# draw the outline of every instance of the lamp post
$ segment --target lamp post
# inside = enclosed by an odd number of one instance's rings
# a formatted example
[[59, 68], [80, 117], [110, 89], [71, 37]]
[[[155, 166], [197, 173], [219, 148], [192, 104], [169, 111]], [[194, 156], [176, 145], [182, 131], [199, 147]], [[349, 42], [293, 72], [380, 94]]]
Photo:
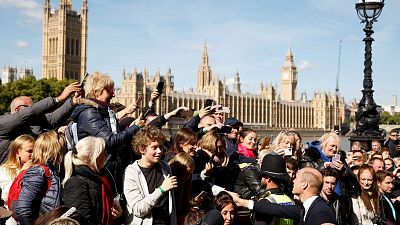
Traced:
[[372, 43], [374, 40], [371, 36], [374, 32], [372, 28], [373, 23], [376, 22], [381, 13], [384, 4], [384, 0], [360, 0], [355, 5], [358, 16], [361, 20], [361, 23], [365, 23], [364, 31], [366, 36], [363, 40], [365, 42], [364, 65], [363, 91], [362, 89], [363, 96], [358, 105], [358, 110], [356, 114], [356, 128], [354, 134], [350, 139], [350, 141], [365, 141], [369, 142], [372, 140], [384, 140], [379, 131], [379, 122], [380, 116], [373, 98], [373, 92], [372, 88], [373, 84], [372, 75]]

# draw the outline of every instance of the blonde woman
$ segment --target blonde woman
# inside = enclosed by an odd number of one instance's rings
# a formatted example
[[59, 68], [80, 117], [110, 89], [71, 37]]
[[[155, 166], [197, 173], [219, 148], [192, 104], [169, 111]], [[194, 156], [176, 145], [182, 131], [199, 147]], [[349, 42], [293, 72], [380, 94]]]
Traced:
[[32, 165], [26, 172], [21, 183], [21, 189], [15, 209], [19, 224], [32, 224], [34, 220], [43, 214], [55, 208], [60, 205], [60, 194], [61, 187], [59, 175], [60, 164], [66, 151], [66, 145], [64, 136], [54, 131], [50, 131], [41, 134], [36, 141], [34, 145], [33, 152]]
[[85, 91], [85, 97], [90, 100], [76, 107], [71, 116], [72, 120], [77, 123], [77, 135], [78, 140], [88, 136], [91, 136], [103, 138], [105, 142], [106, 156], [106, 167], [110, 169], [111, 174], [116, 178], [117, 187], [119, 192], [122, 192], [122, 175], [125, 167], [132, 162], [131, 153], [129, 149], [129, 143], [131, 140], [133, 135], [138, 131], [141, 124], [140, 122], [140, 118], [131, 123], [129, 127], [122, 131], [120, 129], [116, 115], [110, 108], [110, 102], [114, 95], [114, 81], [107, 75], [96, 72], [89, 76], [88, 76], [84, 87]]
[[21, 135], [14, 140], [11, 144], [11, 148], [6, 162], [0, 166], [0, 186], [2, 190], [2, 194], [1, 198], [5, 201], [5, 205], [7, 205], [8, 192], [13, 181], [20, 171], [27, 169], [31, 166], [31, 162], [35, 140], [32, 136], [28, 135]]
[[[288, 130], [283, 130], [285, 131], [281, 131], [273, 141], [271, 145], [271, 146], [270, 150], [282, 156], [291, 154], [290, 155], [290, 156], [294, 153], [293, 149], [291, 149], [296, 147], [296, 144], [295, 133], [292, 132]], [[285, 151], [286, 148], [286, 153]]]
[[118, 217], [123, 212], [117, 205], [113, 207], [113, 195], [109, 180], [103, 180], [100, 171], [104, 168], [105, 154], [105, 144], [103, 139], [89, 136], [80, 140], [73, 151], [70, 151], [66, 154], [64, 162], [65, 170], [65, 177], [62, 183], [64, 187], [63, 194], [64, 205], [71, 207], [75, 207], [80, 215], [85, 218], [88, 225], [105, 224], [113, 224], [113, 217]]

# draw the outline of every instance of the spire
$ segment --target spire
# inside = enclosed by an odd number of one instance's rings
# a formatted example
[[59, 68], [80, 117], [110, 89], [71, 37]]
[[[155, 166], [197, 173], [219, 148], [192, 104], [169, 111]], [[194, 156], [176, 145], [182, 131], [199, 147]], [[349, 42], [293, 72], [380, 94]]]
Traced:
[[123, 67], [123, 73], [122, 71], [123, 79], [124, 80], [126, 80], [126, 74], [125, 67]]
[[207, 47], [207, 43], [205, 40], [203, 51], [202, 61], [202, 65], [208, 66], [208, 54]]
[[293, 56], [291, 48], [291, 44], [289, 41], [289, 48], [286, 54], [286, 64], [291, 65], [293, 62]]
[[233, 92], [237, 93], [241, 93], [241, 86], [239, 74], [238, 69], [237, 70], [234, 78], [233, 85]]
[[83, 0], [82, 3], [82, 8], [85, 8], [86, 9], [88, 5], [87, 0]]

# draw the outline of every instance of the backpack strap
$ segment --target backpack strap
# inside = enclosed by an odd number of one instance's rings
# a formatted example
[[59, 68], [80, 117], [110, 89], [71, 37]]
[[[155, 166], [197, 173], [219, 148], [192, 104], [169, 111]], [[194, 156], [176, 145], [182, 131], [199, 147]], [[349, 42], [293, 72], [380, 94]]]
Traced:
[[44, 169], [46, 182], [47, 182], [47, 187], [46, 192], [50, 189], [51, 185], [51, 173], [48, 167], [49, 166], [43, 165], [45, 164], [40, 164], [40, 166]]

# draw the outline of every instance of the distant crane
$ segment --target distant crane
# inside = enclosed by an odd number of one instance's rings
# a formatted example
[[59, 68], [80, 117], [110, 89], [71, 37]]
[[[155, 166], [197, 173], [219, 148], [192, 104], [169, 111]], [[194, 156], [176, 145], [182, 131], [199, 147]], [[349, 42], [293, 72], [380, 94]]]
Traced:
[[339, 93], [339, 76], [340, 72], [341, 58], [341, 54], [342, 40], [340, 40], [339, 43], [338, 61], [337, 71], [336, 80], [336, 89], [335, 89], [337, 96]]

